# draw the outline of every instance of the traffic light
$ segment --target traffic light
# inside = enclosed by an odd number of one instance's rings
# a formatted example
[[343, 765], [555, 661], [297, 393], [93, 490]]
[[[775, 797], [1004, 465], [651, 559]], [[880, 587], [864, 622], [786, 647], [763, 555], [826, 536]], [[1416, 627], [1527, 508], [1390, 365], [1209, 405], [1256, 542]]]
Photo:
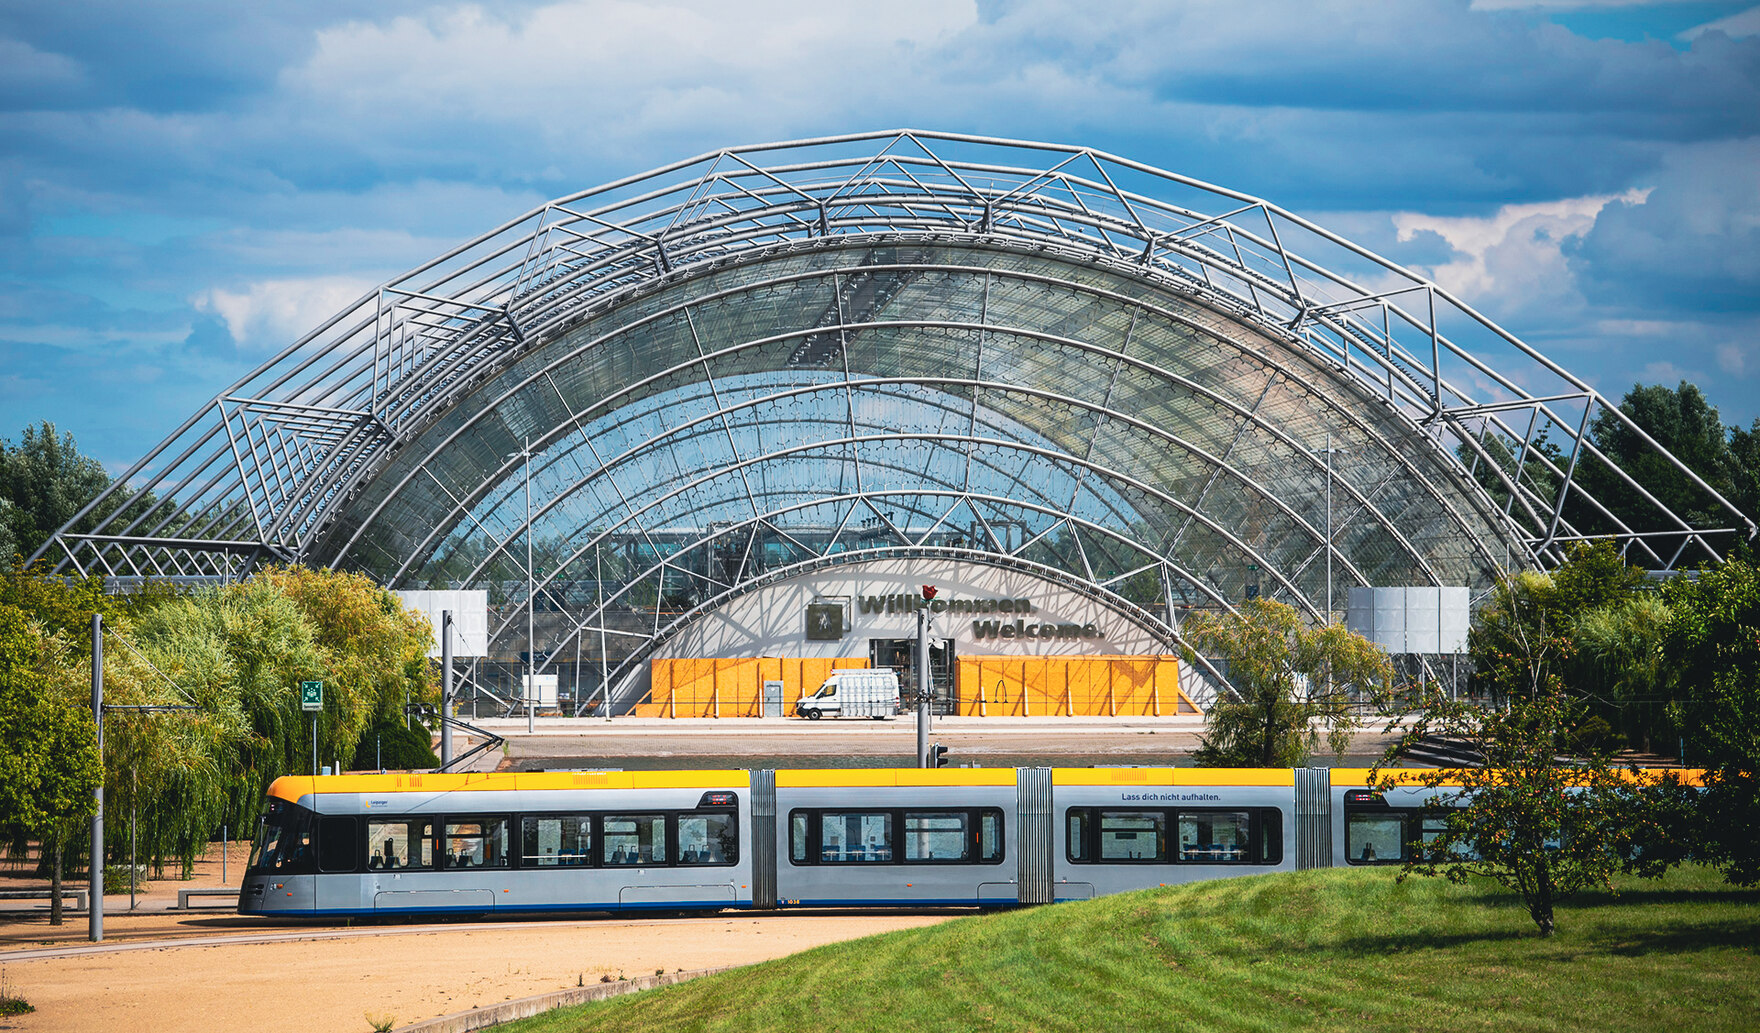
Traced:
[[947, 758], [948, 748], [936, 742], [930, 746], [930, 762], [928, 766], [934, 768], [946, 767], [949, 762]]

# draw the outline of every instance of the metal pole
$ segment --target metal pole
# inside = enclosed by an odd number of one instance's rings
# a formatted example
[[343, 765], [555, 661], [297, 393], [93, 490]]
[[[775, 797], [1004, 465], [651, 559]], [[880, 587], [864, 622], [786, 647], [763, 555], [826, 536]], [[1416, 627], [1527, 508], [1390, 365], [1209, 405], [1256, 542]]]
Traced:
[[1326, 453], [1327, 457], [1326, 512], [1327, 541], [1326, 545], [1327, 611], [1325, 624], [1332, 624], [1333, 602], [1333, 539], [1332, 516], [1333, 474], [1333, 451], [1331, 434], [1329, 430], [1326, 437]]
[[528, 653], [526, 699], [529, 733], [535, 731], [536, 657], [534, 626], [534, 610], [535, 606], [531, 514], [531, 497], [530, 442], [528, 436], [524, 441], [525, 487], [525, 526], [528, 591]]
[[318, 773], [318, 718], [315, 712], [312, 719], [312, 763], [311, 774], [315, 777]]
[[930, 706], [930, 688], [928, 642], [929, 615], [926, 604], [918, 610], [917, 691], [918, 696], [917, 717], [917, 750], [919, 767], [928, 767], [929, 738], [932, 720], [932, 710]]
[[441, 634], [442, 684], [442, 699], [440, 717], [441, 770], [449, 770], [453, 757], [453, 745], [451, 724], [454, 688], [452, 664], [452, 611], [443, 609]]
[[222, 859], [222, 881], [224, 886], [229, 881], [227, 873], [228, 850], [229, 846], [228, 827], [223, 824], [222, 829], [222, 840], [223, 844]]
[[103, 663], [101, 614], [93, 613], [91, 625], [92, 655], [92, 706], [96, 730], [97, 751], [100, 762], [100, 781], [94, 792], [95, 808], [91, 819], [88, 900], [89, 940], [102, 943], [104, 900], [103, 861], [104, 852], [103, 725]]
[[138, 865], [136, 855], [137, 840], [136, 835], [138, 804], [138, 783], [135, 770], [131, 767], [131, 807], [129, 827], [129, 877], [130, 913], [136, 909], [136, 886], [138, 879]]

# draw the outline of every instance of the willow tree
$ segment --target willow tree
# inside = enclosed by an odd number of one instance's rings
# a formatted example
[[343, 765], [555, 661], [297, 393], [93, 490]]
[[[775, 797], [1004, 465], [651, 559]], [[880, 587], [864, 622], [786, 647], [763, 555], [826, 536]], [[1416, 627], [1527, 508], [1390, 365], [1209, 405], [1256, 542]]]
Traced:
[[1377, 646], [1339, 624], [1307, 627], [1293, 607], [1274, 601], [1252, 598], [1230, 614], [1193, 616], [1180, 629], [1188, 645], [1187, 663], [1195, 661], [1194, 649], [1223, 664], [1229, 684], [1208, 710], [1204, 735], [1193, 757], [1199, 765], [1227, 767], [1289, 767], [1303, 764], [1325, 740], [1333, 755], [1342, 755], [1363, 723], [1363, 709], [1377, 705], [1389, 691], [1394, 671], [1386, 654]]
[[70, 688], [57, 654], [65, 652], [65, 646], [17, 607], [0, 602], [0, 833], [10, 839], [35, 838], [43, 849], [51, 877], [51, 924], [62, 923], [61, 885], [66, 849], [92, 812], [101, 775], [91, 714]]
[[395, 595], [361, 574], [299, 567], [268, 568], [253, 579], [275, 588], [298, 606], [311, 627], [325, 670], [323, 734], [329, 757], [352, 758], [363, 735], [371, 725], [401, 718], [406, 703], [438, 703], [438, 696], [428, 656], [434, 633], [425, 615], [406, 609]]
[[[148, 805], [156, 848], [184, 857], [221, 823], [248, 829], [254, 822], [267, 786], [277, 776], [305, 769], [310, 745], [306, 721], [299, 710], [298, 682], [327, 677], [326, 659], [300, 606], [269, 582], [255, 579], [162, 602], [125, 632], [137, 643], [141, 661], [154, 669], [127, 670], [128, 681], [147, 697], [173, 699], [200, 708], [195, 715], [164, 715], [147, 722], [124, 722], [117, 729], [129, 741], [118, 744], [111, 765], [111, 785], [123, 801]], [[167, 769], [155, 759], [159, 755], [178, 757], [180, 769]], [[138, 788], [143, 768], [154, 773], [147, 789]]]

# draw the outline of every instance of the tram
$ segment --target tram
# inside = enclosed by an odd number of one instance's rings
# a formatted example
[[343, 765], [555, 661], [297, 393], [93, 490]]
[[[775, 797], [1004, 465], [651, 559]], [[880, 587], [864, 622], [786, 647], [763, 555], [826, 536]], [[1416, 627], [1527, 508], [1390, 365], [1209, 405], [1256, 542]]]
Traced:
[[335, 916], [863, 907], [1005, 907], [1076, 899], [1174, 883], [1311, 867], [1401, 863], [1423, 831], [1421, 807], [1437, 791], [1413, 784], [1375, 792], [1364, 769], [1037, 768], [855, 769], [353, 775], [281, 778], [274, 781], [239, 899], [239, 912], [258, 915]]

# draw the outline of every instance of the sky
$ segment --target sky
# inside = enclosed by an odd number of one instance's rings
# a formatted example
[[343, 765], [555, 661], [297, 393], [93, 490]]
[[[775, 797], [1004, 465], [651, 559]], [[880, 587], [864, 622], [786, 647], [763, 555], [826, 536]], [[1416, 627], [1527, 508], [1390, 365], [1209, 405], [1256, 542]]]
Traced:
[[1760, 7], [1744, 3], [1479, 0], [1022, 0], [891, 0], [887, 3], [590, 0], [461, 5], [398, 0], [241, 4], [234, 0], [0, 0], [0, 438], [46, 418], [118, 473], [240, 376], [381, 281], [559, 195], [728, 145], [908, 126], [1087, 145], [1266, 198], [1428, 275], [1616, 400], [1635, 383], [1696, 382], [1730, 424], [1760, 418]]

